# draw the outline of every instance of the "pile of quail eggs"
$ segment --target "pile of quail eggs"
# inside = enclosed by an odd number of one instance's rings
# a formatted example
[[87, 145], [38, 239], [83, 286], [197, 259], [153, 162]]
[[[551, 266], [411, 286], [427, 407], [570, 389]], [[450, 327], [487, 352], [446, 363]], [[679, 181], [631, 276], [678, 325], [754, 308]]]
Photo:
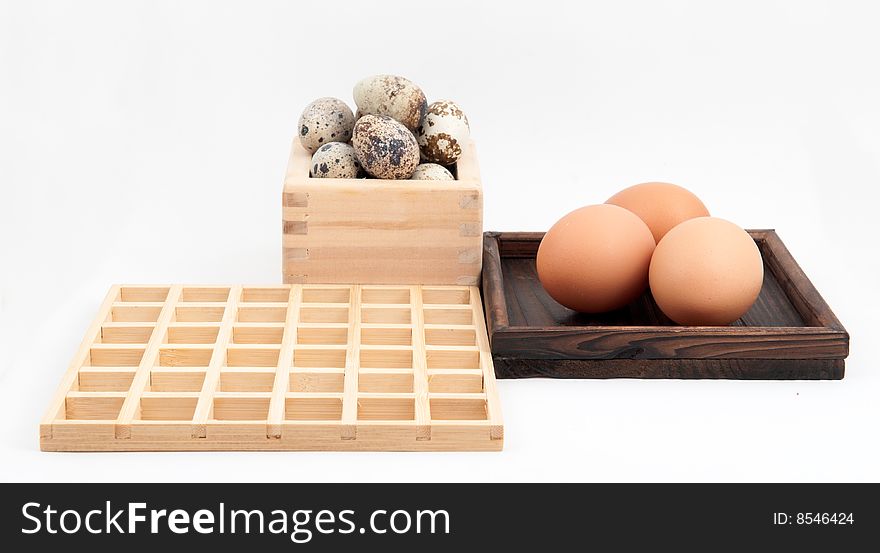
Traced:
[[307, 106], [300, 117], [298, 134], [302, 145], [312, 154], [310, 176], [316, 178], [347, 178], [370, 177], [382, 179], [455, 180], [449, 169], [461, 156], [469, 141], [469, 125], [467, 117], [456, 103], [448, 100], [439, 100], [429, 105], [422, 90], [407, 78], [391, 75], [376, 75], [362, 80], [354, 86], [353, 96], [357, 109], [356, 116], [344, 101], [330, 97], [320, 98]]

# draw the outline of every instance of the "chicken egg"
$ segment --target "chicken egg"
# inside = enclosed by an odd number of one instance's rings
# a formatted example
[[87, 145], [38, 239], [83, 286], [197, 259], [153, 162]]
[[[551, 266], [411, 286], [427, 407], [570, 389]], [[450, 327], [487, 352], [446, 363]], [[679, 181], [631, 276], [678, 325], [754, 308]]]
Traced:
[[701, 217], [683, 222], [668, 232], [657, 245], [650, 264], [649, 275], [650, 288], [657, 305], [672, 320], [683, 325], [726, 325], [736, 320], [746, 313], [758, 297], [763, 284], [763, 259], [751, 235], [736, 225], [721, 218]]
[[655, 239], [658, 243], [669, 230], [688, 219], [699, 217], [709, 216], [709, 212], [699, 198], [688, 190], [680, 186], [673, 184], [661, 182], [649, 182], [632, 186], [619, 192], [605, 202], [630, 210], [637, 215], [648, 225]]
[[542, 240], [537, 253], [536, 266], [539, 279], [550, 296], [561, 304], [576, 311], [595, 313], [613, 310], [624, 306], [638, 297], [645, 291], [648, 281], [648, 270], [655, 243], [650, 230], [640, 218], [628, 210], [614, 205], [602, 204], [580, 208], [566, 215], [550, 228]]

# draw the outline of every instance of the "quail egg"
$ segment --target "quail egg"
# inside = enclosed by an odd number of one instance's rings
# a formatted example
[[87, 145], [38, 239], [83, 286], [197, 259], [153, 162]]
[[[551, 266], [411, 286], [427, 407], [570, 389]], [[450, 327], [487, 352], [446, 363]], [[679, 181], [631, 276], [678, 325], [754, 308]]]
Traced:
[[411, 81], [403, 77], [392, 75], [376, 75], [362, 80], [355, 85], [353, 92], [354, 99], [360, 115], [387, 115], [406, 126], [409, 130], [414, 132], [422, 121], [425, 115], [427, 107], [426, 97], [422, 90]]
[[360, 169], [360, 165], [355, 155], [354, 149], [351, 145], [340, 142], [330, 142], [320, 147], [312, 156], [310, 176], [316, 178], [357, 178]]
[[441, 165], [433, 163], [422, 163], [416, 167], [416, 170], [410, 178], [410, 180], [455, 180], [451, 172], [446, 168]]
[[314, 101], [305, 108], [299, 120], [299, 137], [302, 144], [309, 152], [313, 153], [324, 144], [331, 142], [347, 142], [351, 139], [352, 131], [355, 121], [352, 111], [343, 101], [330, 97], [325, 97]]
[[357, 159], [365, 170], [374, 177], [385, 179], [409, 179], [419, 163], [419, 147], [413, 134], [402, 124], [388, 116], [376, 115], [365, 115], [355, 123], [352, 143]]
[[459, 106], [454, 102], [447, 100], [441, 100], [431, 104], [428, 108], [426, 116], [416, 133], [417, 139], [421, 149], [422, 157], [428, 161], [445, 165], [450, 165], [458, 160], [467, 146], [470, 134], [468, 119]]

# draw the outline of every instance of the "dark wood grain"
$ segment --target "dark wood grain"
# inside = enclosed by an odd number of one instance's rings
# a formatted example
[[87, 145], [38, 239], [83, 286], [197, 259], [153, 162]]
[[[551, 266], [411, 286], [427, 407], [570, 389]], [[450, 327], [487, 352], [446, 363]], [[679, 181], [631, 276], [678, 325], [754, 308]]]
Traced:
[[538, 281], [534, 258], [543, 233], [486, 233], [484, 240], [483, 294], [489, 332], [498, 377], [554, 376], [552, 366], [560, 366], [560, 377], [573, 377], [582, 362], [581, 376], [607, 378], [612, 376], [655, 378], [843, 378], [843, 360], [848, 354], [849, 336], [772, 229], [749, 231], [759, 248], [765, 261], [765, 282], [756, 303], [740, 320], [727, 327], [688, 327], [676, 325], [660, 311], [649, 292], [621, 310], [597, 315], [574, 312], [553, 301]]
[[740, 327], [728, 327], [722, 330], [717, 327], [689, 327], [597, 326], [593, 327], [546, 327], [528, 328], [510, 327], [496, 333], [492, 348], [494, 352], [507, 356], [518, 356], [531, 359], [565, 358], [570, 359], [839, 359], [846, 351], [846, 342], [837, 331], [812, 327], [791, 328], [771, 327], [758, 328]]
[[762, 252], [766, 265], [774, 274], [784, 274], [785, 278], [780, 280], [781, 287], [786, 297], [810, 325], [825, 327], [845, 332], [844, 328], [825, 301], [815, 288], [779, 237], [774, 231], [763, 231]]
[[[492, 233], [486, 232], [484, 236], [484, 246], [482, 276], [482, 282], [493, 282], [499, 285], [484, 288], [481, 292], [484, 304], [484, 309], [487, 319], [494, 321], [496, 325], [504, 327], [509, 326], [507, 310], [505, 306], [503, 283], [503, 275], [501, 263], [501, 257], [498, 250], [498, 233]], [[492, 329], [490, 328], [490, 339]]]
[[498, 378], [566, 378], [589, 379], [629, 378], [640, 379], [727, 379], [750, 380], [836, 380], [844, 378], [844, 359], [799, 360], [731, 360], [725, 359], [711, 360], [661, 359], [648, 361], [627, 359], [597, 360], [572, 360], [568, 359], [540, 360], [493, 357], [495, 368]]

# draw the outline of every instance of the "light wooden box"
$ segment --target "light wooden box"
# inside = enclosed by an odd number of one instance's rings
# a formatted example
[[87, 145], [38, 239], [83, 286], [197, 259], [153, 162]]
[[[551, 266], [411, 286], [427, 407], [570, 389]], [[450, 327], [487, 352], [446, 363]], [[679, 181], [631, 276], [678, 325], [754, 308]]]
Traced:
[[475, 148], [472, 142], [455, 166], [456, 181], [425, 181], [362, 179], [331, 179], [309, 178], [310, 154], [294, 139], [283, 188], [282, 270], [284, 283], [418, 284], [479, 285], [482, 260], [482, 223], [483, 197]]
[[503, 427], [492, 361], [478, 287], [457, 286], [299, 285], [265, 286], [112, 286], [70, 365], [40, 425], [40, 447], [47, 451], [287, 450], [497, 451], [503, 447]]

